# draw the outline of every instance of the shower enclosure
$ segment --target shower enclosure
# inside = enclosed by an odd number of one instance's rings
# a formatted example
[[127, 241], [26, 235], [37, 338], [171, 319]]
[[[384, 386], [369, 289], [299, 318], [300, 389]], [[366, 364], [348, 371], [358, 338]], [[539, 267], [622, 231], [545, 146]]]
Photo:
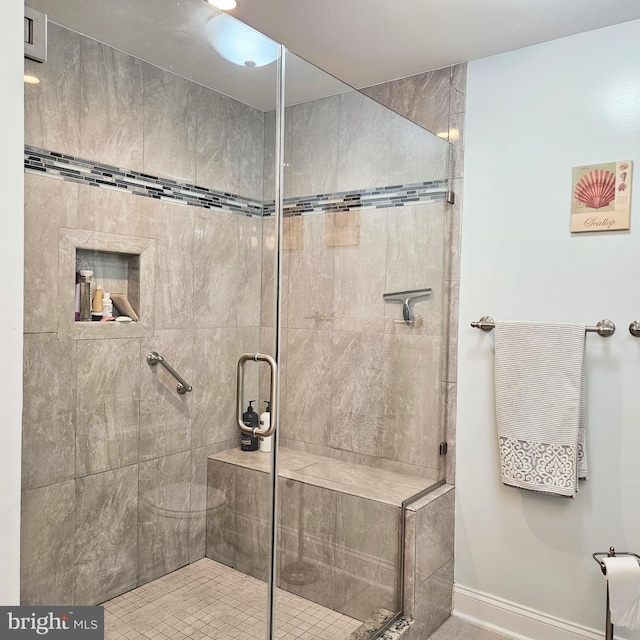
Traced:
[[[443, 481], [444, 396], [447, 344], [448, 143], [200, 0], [116, 2], [77, 0], [28, 0], [29, 7], [49, 14], [47, 62], [25, 62], [39, 83], [25, 86], [25, 388], [23, 434], [22, 603], [26, 605], [105, 605], [107, 637], [333, 638], [373, 637], [402, 611], [410, 558], [403, 560], [408, 504]], [[126, 295], [138, 320], [134, 322], [79, 322], [73, 314], [78, 271], [92, 270], [94, 289]], [[253, 401], [259, 415], [274, 396], [272, 451], [241, 451], [237, 409]], [[152, 351], [163, 357], [193, 390], [179, 394], [171, 372], [146, 361]], [[238, 360], [247, 355], [239, 386]], [[268, 355], [277, 365], [275, 375], [265, 363]]]

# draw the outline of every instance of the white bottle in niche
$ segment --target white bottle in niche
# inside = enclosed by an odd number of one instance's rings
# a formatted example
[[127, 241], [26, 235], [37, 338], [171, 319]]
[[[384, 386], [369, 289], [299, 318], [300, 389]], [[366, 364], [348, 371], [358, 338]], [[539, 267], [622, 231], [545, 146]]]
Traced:
[[108, 292], [104, 292], [102, 302], [103, 318], [110, 318], [113, 314], [113, 305], [112, 301]]
[[[260, 415], [260, 419], [259, 423], [262, 430], [269, 428], [270, 424], [270, 412], [271, 410], [270, 405], [270, 401], [264, 401], [267, 405], [265, 411]], [[265, 452], [270, 452], [272, 449], [272, 436], [266, 437], [259, 437], [259, 450]]]

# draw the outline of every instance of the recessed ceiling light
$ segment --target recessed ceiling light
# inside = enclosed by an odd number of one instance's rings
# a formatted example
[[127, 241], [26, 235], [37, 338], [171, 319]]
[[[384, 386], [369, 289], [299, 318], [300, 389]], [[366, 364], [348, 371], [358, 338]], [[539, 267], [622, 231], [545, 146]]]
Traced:
[[232, 10], [236, 8], [237, 4], [236, 0], [206, 0], [209, 4], [222, 11]]
[[24, 74], [24, 82], [28, 84], [39, 84], [40, 82], [39, 78], [35, 76], [28, 74]]
[[262, 34], [227, 14], [219, 14], [207, 23], [206, 28], [209, 40], [218, 53], [227, 60], [237, 65], [250, 68], [261, 67], [271, 63], [278, 58], [278, 47], [274, 42]]

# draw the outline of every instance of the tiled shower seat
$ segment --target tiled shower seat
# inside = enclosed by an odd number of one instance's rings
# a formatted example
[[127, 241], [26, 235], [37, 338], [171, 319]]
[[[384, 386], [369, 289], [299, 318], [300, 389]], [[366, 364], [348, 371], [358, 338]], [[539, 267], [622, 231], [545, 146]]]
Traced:
[[[364, 466], [281, 447], [279, 455], [279, 504], [278, 543], [279, 552], [277, 586], [362, 621], [382, 612], [399, 610], [397, 591], [401, 505], [403, 501], [433, 484], [432, 480]], [[270, 454], [232, 449], [210, 456], [208, 462], [207, 556], [255, 577], [267, 579], [269, 532]], [[413, 567], [408, 567], [405, 586], [414, 587]], [[415, 548], [416, 531], [409, 519], [406, 536], [411, 535]]]

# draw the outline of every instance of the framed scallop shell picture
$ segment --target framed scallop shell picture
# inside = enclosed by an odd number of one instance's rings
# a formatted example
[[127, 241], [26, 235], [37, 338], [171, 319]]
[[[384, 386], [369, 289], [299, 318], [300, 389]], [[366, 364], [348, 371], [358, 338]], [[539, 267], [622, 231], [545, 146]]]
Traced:
[[622, 230], [630, 229], [630, 217], [632, 160], [622, 161], [574, 167], [572, 185], [571, 233]]

